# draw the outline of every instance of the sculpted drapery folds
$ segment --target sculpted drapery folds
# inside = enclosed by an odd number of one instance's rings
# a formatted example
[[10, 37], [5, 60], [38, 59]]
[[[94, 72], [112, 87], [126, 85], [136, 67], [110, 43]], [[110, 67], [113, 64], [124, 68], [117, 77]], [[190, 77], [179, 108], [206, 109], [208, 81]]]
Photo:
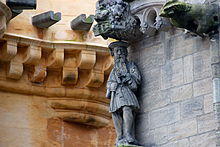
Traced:
[[107, 92], [106, 97], [110, 99], [111, 99], [110, 108], [109, 110], [112, 114], [112, 116], [116, 130], [117, 136], [116, 144], [117, 146], [127, 144], [137, 144], [137, 141], [135, 140], [134, 131], [134, 127], [135, 111], [140, 107], [136, 96], [135, 93], [141, 81], [141, 77], [139, 71], [137, 67], [134, 63], [127, 60], [127, 50], [128, 44], [124, 42], [113, 42], [115, 43], [111, 43], [109, 47], [114, 55], [115, 63], [114, 67], [111, 72], [110, 76], [107, 83]]

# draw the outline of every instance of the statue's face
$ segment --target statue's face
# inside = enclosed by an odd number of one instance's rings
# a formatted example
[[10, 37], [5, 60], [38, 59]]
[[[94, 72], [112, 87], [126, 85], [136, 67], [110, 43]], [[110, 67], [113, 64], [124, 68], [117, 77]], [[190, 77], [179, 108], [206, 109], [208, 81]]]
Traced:
[[127, 51], [126, 48], [118, 47], [117, 46], [114, 50], [114, 56], [116, 60], [119, 59], [124, 59], [125, 60], [127, 55]]

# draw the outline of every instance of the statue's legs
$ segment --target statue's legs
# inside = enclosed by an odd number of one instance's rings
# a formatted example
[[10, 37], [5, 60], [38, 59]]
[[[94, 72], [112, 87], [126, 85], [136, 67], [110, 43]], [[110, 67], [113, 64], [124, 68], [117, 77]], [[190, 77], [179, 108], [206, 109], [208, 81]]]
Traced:
[[122, 110], [123, 110], [123, 133], [125, 134], [123, 134], [127, 143], [134, 143], [135, 141], [133, 134], [132, 136], [133, 132], [133, 127], [134, 117], [132, 107], [126, 106], [124, 106]]
[[123, 127], [122, 122], [123, 124], [122, 115], [121, 113], [120, 115], [120, 110], [117, 111], [112, 113], [112, 117], [116, 131], [117, 136], [116, 145], [118, 145], [122, 144], [123, 134]]

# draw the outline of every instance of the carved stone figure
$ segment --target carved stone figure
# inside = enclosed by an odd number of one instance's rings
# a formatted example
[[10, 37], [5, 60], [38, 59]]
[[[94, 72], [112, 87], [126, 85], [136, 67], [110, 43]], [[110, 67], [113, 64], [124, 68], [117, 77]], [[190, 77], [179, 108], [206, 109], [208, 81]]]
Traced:
[[191, 4], [183, 2], [181, 2], [177, 0], [169, 0], [163, 7], [160, 12], [160, 16], [170, 18], [172, 24], [177, 27], [186, 29], [197, 34], [197, 35], [204, 36], [205, 34], [209, 34], [213, 31], [217, 29], [219, 23], [218, 16], [218, 6], [214, 4], [210, 5], [206, 4]]
[[143, 33], [140, 31], [140, 22], [139, 18], [132, 15], [130, 11], [130, 6], [128, 2], [121, 0], [99, 0], [96, 5], [96, 12], [95, 19], [97, 22], [93, 29], [95, 36], [99, 36], [100, 35], [105, 39], [109, 38], [107, 37], [113, 38], [119, 40], [133, 40], [137, 38], [137, 36]]
[[117, 135], [116, 146], [125, 145], [137, 145], [137, 141], [135, 140], [134, 131], [134, 127], [135, 111], [140, 107], [137, 99], [135, 93], [141, 81], [141, 77], [139, 71], [137, 67], [134, 63], [127, 60], [127, 50], [128, 44], [124, 42], [115, 42], [111, 43], [109, 47], [114, 57], [115, 63], [114, 67], [112, 70], [107, 83], [107, 92], [106, 97], [110, 99], [111, 99], [110, 106], [110, 110], [109, 110], [112, 114], [112, 116], [114, 123]]

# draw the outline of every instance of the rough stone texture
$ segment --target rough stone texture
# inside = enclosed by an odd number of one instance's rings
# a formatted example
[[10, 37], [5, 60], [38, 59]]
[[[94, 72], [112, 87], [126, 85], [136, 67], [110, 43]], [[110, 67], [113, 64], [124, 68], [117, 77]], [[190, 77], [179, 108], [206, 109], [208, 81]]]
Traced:
[[194, 99], [187, 100], [181, 103], [181, 118], [183, 119], [196, 117], [197, 116], [203, 114], [203, 97], [198, 97], [196, 98], [192, 98]]
[[137, 138], [139, 142], [148, 147], [179, 147], [204, 146], [211, 147], [215, 145], [215, 135], [214, 130], [216, 126], [213, 114], [212, 85], [209, 48], [211, 43], [206, 39], [202, 39], [199, 37], [193, 37], [178, 30], [174, 30], [171, 32], [160, 32], [157, 36], [150, 38], [144, 38], [135, 44], [133, 44], [130, 50], [130, 58], [137, 63], [141, 72], [143, 80], [139, 94], [139, 100], [141, 105], [141, 109], [137, 116]]
[[47, 119], [46, 100], [45, 98], [23, 95], [15, 94], [0, 92], [0, 102], [1, 100], [0, 107], [0, 133], [0, 146], [15, 146], [19, 147], [28, 146], [37, 146], [35, 147], [45, 146], [47, 142]]

